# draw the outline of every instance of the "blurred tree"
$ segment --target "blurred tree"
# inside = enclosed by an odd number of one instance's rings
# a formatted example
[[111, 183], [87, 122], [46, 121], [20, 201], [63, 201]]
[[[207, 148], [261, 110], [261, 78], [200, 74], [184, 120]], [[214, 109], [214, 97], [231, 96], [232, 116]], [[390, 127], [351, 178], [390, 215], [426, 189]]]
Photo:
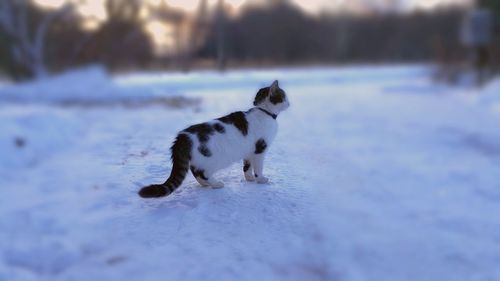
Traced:
[[31, 1], [25, 0], [12, 1], [4, 0], [0, 0], [0, 50], [2, 57], [0, 64], [11, 77], [16, 80], [26, 79], [35, 77], [37, 78], [46, 76], [48, 72], [45, 57], [46, 38], [50, 27], [55, 21], [73, 10], [73, 6], [69, 4], [65, 5], [59, 9], [48, 11], [43, 11], [37, 8]]
[[162, 1], [159, 6], [151, 8], [152, 12], [152, 18], [159, 20], [166, 26], [171, 28], [171, 32], [166, 32], [166, 35], [173, 43], [168, 53], [173, 60], [175, 65], [182, 68], [187, 68], [189, 58], [188, 57], [190, 51], [186, 37], [186, 30], [184, 30], [185, 26], [186, 16], [181, 10], [173, 8], [164, 1]]
[[500, 24], [500, 1], [496, 0], [478, 0], [478, 6], [480, 7], [489, 9], [495, 16], [497, 25]]
[[143, 29], [143, 23], [140, 14], [143, 3], [139, 0], [130, 0], [126, 1], [118, 0], [106, 0], [105, 5], [107, 15], [107, 19], [92, 35], [81, 48], [81, 54], [78, 55], [80, 60], [84, 62], [94, 62], [103, 63], [111, 67], [115, 68], [127, 66], [143, 66], [150, 62], [153, 57], [153, 45], [150, 38]]
[[217, 6], [214, 24], [204, 48], [202, 54], [216, 59], [218, 67], [223, 68], [229, 58], [240, 60], [267, 61], [288, 61], [298, 59], [302, 52], [307, 52], [305, 44], [316, 44], [311, 36], [313, 30], [312, 21], [305, 17], [300, 10], [292, 6], [286, 1], [275, 1], [268, 7], [251, 7], [244, 10], [239, 18], [231, 20], [224, 9], [222, 0]]
[[194, 20], [191, 31], [189, 35], [189, 43], [187, 52], [188, 52], [186, 61], [185, 70], [189, 69], [195, 57], [203, 46], [204, 43], [210, 30], [211, 20], [209, 16], [208, 5], [208, 0], [200, 0], [199, 3], [195, 19]]
[[479, 7], [487, 9], [491, 11], [493, 18], [494, 23], [492, 40], [490, 48], [490, 53], [492, 68], [493, 72], [500, 72], [500, 0], [478, 0], [477, 3]]
[[196, 16], [192, 34], [190, 39], [191, 43], [190, 43], [192, 48], [196, 48], [202, 45], [204, 37], [205, 37], [208, 30], [210, 24], [210, 20], [208, 10], [208, 0], [200, 0]]
[[51, 25], [47, 35], [46, 59], [47, 65], [52, 71], [62, 70], [71, 67], [77, 66], [85, 62], [80, 60], [79, 57], [88, 40], [92, 38], [93, 32], [92, 30], [85, 29], [82, 24], [83, 23], [83, 19], [79, 17], [66, 17]]
[[14, 80], [20, 80], [28, 78], [31, 76], [27, 68], [17, 62], [12, 52], [14, 38], [7, 33], [3, 31], [0, 34], [0, 68], [6, 73]]
[[215, 17], [215, 21], [214, 26], [215, 32], [216, 52], [217, 68], [221, 70], [225, 69], [226, 65], [226, 47], [227, 49], [226, 42], [226, 27], [228, 20], [225, 9], [225, 5], [224, 0], [218, 0], [216, 8]]

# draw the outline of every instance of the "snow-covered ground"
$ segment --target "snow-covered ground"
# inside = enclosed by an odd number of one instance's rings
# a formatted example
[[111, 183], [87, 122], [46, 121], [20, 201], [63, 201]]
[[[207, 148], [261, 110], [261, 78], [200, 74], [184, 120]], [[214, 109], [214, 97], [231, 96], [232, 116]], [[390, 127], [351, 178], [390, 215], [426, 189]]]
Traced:
[[[202, 71], [189, 74], [140, 73], [111, 78], [98, 69], [72, 73], [54, 80], [0, 88], [0, 280], [366, 280], [500, 280], [500, 83], [494, 82], [481, 91], [451, 88], [434, 84], [429, 80], [430, 68], [426, 66], [357, 67], [253, 71], [237, 71], [224, 74]], [[288, 94], [292, 107], [277, 118], [281, 127], [266, 161], [266, 170], [271, 182], [265, 186], [244, 182], [240, 162], [218, 174], [227, 187], [215, 190], [199, 187], [191, 175], [173, 195], [157, 200], [144, 200], [135, 195], [140, 186], [164, 180], [170, 171], [168, 147], [177, 131], [193, 123], [215, 118], [232, 111], [249, 108], [257, 89], [276, 78]], [[154, 106], [128, 108], [117, 105], [101, 106], [62, 106], [54, 101], [70, 101], [73, 93], [76, 100], [139, 99], [175, 96], [202, 98], [201, 106], [179, 109]]]

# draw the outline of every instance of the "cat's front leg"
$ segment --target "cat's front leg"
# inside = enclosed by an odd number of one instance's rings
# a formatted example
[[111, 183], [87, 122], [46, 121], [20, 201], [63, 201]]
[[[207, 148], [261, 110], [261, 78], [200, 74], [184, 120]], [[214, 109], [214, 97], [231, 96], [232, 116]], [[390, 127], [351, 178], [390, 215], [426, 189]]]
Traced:
[[255, 177], [257, 183], [262, 184], [264, 184], [268, 182], [268, 178], [263, 175], [263, 167], [265, 155], [265, 153], [258, 153], [260, 154], [255, 154], [252, 158], [252, 159], [251, 163], [254, 169], [254, 173]]
[[243, 168], [245, 179], [248, 181], [255, 181], [255, 177], [254, 177], [252, 164], [250, 159], [244, 159], [243, 162]]

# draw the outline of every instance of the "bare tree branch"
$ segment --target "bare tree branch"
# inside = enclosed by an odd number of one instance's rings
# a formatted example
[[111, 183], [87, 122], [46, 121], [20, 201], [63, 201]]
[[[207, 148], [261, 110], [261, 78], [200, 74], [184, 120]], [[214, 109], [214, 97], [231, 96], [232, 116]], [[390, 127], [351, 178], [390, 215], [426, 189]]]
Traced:
[[48, 13], [41, 21], [31, 34], [28, 25], [28, 16], [27, 18], [29, 0], [18, 0], [14, 1], [8, 0], [0, 0], [0, 27], [12, 38], [11, 47], [11, 52], [13, 60], [27, 69], [36, 77], [46, 76], [45, 55], [45, 39], [51, 24], [56, 20], [74, 10], [74, 4], [68, 3], [61, 8]]
[[[45, 49], [45, 40], [48, 29], [53, 22], [59, 18], [73, 11], [74, 7], [72, 3], [68, 3], [61, 8], [52, 12], [45, 17], [42, 22], [38, 27], [36, 31], [35, 36], [33, 43], [31, 47], [31, 51], [35, 60], [38, 65], [45, 65], [44, 59]], [[44, 69], [38, 69], [38, 71], [44, 72]], [[39, 73], [40, 75], [44, 75], [44, 73]]]

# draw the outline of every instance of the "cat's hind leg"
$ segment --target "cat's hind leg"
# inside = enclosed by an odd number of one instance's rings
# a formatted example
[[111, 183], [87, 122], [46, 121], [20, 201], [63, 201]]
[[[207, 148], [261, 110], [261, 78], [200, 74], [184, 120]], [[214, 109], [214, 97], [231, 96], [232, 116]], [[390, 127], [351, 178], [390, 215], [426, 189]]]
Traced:
[[222, 188], [224, 187], [224, 183], [215, 179], [214, 177], [209, 177], [208, 180], [209, 185], [213, 188]]
[[245, 179], [248, 181], [255, 181], [255, 177], [253, 174], [253, 168], [249, 159], [244, 159], [243, 162], [243, 168]]
[[190, 168], [192, 173], [194, 177], [198, 182], [201, 186], [206, 187], [210, 185], [208, 182], [208, 178], [205, 175], [205, 174], [204, 170], [200, 169], [195, 168], [197, 167], [191, 166]]
[[195, 178], [200, 185], [204, 187], [208, 187], [210, 184], [205, 180], [201, 178], [197, 177], [195, 177]]
[[211, 186], [213, 188], [222, 188], [224, 187], [224, 183], [214, 178], [213, 174], [207, 174], [207, 181], [210, 187]]
[[203, 169], [195, 167], [196, 166], [191, 166], [190, 168], [193, 175], [198, 182], [203, 186], [210, 186], [213, 188], [220, 188], [224, 187], [224, 183], [216, 180], [213, 176], [213, 172], [207, 171]]

